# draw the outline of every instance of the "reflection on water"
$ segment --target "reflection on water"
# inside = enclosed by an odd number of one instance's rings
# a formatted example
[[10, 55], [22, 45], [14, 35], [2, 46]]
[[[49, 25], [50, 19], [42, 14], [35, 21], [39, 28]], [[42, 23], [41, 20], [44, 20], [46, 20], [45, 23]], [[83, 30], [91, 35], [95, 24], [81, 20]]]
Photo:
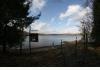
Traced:
[[[79, 35], [39, 35], [39, 42], [31, 42], [31, 46], [34, 47], [38, 47], [47, 46], [51, 46], [53, 42], [55, 46], [56, 45], [59, 45], [62, 39], [62, 41], [72, 41], [76, 40], [76, 36], [77, 36], [77, 40], [80, 40], [81, 38], [81, 36]], [[24, 47], [22, 48], [28, 48], [29, 42], [29, 38], [28, 35], [24, 43], [23, 44]]]

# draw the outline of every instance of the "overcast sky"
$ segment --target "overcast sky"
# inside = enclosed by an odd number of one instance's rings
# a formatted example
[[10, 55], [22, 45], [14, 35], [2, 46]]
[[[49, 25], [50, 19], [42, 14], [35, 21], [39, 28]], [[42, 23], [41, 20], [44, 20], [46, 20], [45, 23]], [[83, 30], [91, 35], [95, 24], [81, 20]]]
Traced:
[[80, 33], [80, 27], [79, 29], [80, 23], [80, 21], [82, 17], [86, 14], [88, 8], [88, 11], [90, 11], [90, 8], [89, 7], [85, 7], [86, 1], [87, 0], [33, 0], [33, 1], [30, 8], [28, 12], [29, 12], [29, 16], [33, 16], [37, 15], [41, 10], [41, 14], [40, 19], [31, 24], [32, 30], [38, 30], [38, 32], [43, 33], [58, 33], [56, 34], [61, 33]]

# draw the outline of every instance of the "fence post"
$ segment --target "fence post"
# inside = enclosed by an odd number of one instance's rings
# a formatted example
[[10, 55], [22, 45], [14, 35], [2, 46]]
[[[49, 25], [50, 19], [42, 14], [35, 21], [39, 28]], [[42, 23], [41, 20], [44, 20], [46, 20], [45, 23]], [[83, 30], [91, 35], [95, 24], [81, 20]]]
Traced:
[[53, 41], [52, 43], [52, 47], [55, 47], [55, 45]]
[[[23, 44], [22, 46], [23, 42], [21, 38], [20, 43], [20, 54], [22, 54], [22, 48]], [[21, 30], [23, 34], [23, 29], [24, 31], [23, 26], [21, 29]]]
[[86, 50], [87, 52], [88, 44], [88, 34], [86, 32]]
[[20, 54], [22, 54], [22, 41], [20, 44]]
[[30, 35], [31, 31], [31, 26], [30, 24], [29, 31], [29, 51], [31, 55], [31, 44], [30, 37], [31, 39]]
[[63, 49], [63, 41], [61, 39], [61, 53], [63, 57], [64, 62], [64, 66], [66, 66], [66, 62], [65, 53]]
[[75, 46], [75, 54], [77, 57], [77, 37], [76, 35]]

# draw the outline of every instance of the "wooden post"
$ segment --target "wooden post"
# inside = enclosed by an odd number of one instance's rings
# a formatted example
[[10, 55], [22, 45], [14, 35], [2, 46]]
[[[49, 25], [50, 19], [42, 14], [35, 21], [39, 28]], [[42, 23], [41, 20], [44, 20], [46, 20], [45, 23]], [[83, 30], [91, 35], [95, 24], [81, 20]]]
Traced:
[[87, 53], [88, 45], [88, 34], [86, 32], [86, 43], [85, 50]]
[[86, 28], [84, 26], [84, 50], [86, 47]]
[[31, 45], [30, 36], [31, 30], [31, 26], [30, 24], [29, 31], [29, 51], [31, 55]]
[[22, 41], [20, 44], [20, 54], [22, 54]]
[[77, 37], [76, 35], [75, 47], [75, 54], [77, 57]]
[[[20, 41], [20, 54], [22, 54], [22, 38]], [[21, 30], [23, 34], [23, 26], [21, 29]]]
[[54, 42], [52, 42], [52, 47], [55, 47]]
[[65, 67], [66, 65], [66, 61], [65, 54], [63, 48], [63, 43], [61, 39], [61, 53], [63, 57], [64, 63], [63, 61], [64, 65]]
[[6, 53], [6, 42], [4, 40], [3, 45], [3, 53]]

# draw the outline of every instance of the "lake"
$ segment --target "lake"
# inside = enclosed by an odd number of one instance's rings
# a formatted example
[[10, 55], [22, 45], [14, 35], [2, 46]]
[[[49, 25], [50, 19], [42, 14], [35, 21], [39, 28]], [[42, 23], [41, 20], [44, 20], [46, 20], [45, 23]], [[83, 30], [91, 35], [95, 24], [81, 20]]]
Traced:
[[[64, 41], [72, 41], [76, 40], [76, 36], [77, 36], [77, 40], [80, 40], [81, 39], [81, 35], [71, 35], [67, 34], [69, 35], [65, 34], [67, 35], [61, 34], [63, 35], [59, 34], [57, 35], [39, 35], [39, 42], [31, 42], [31, 44], [32, 48], [37, 47], [50, 46], [54, 45], [52, 44], [56, 45], [60, 45], [61, 44], [61, 40]], [[23, 43], [23, 47], [24, 46], [23, 48], [27, 48], [29, 47], [29, 37], [27, 35], [27, 37]]]

